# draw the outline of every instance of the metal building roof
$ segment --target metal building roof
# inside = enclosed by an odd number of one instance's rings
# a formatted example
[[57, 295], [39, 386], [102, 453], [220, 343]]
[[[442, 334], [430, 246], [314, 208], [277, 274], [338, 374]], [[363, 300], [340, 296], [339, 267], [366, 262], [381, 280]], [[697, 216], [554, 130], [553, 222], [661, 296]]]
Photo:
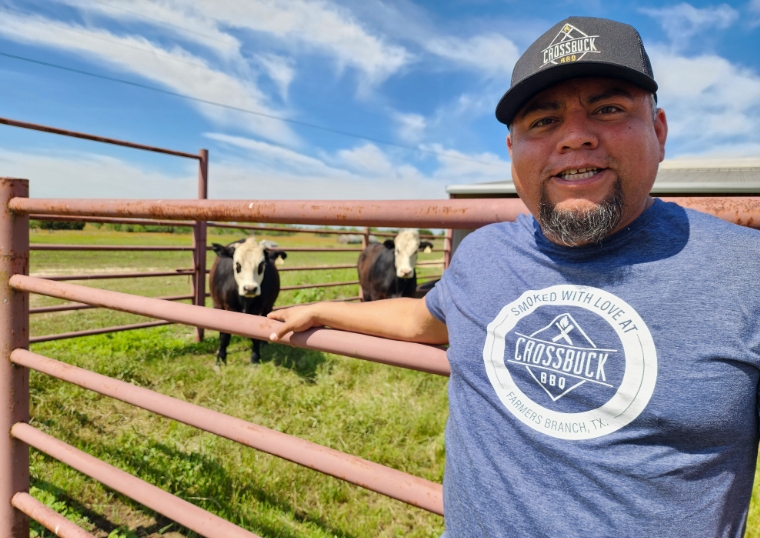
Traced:
[[[760, 158], [721, 159], [678, 159], [662, 161], [651, 193], [658, 194], [696, 194], [700, 193], [745, 194], [760, 193]], [[517, 195], [512, 180], [472, 184], [449, 185], [446, 189], [450, 195]]]

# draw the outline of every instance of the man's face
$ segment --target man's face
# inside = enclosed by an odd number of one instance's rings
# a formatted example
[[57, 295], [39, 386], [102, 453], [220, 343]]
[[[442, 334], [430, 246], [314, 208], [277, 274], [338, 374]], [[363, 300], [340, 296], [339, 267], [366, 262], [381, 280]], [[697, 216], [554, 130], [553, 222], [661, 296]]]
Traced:
[[[520, 111], [513, 122], [507, 142], [512, 162], [513, 182], [522, 200], [547, 233], [546, 218], [549, 214], [563, 218], [575, 218], [576, 222], [596, 222], [608, 212], [617, 211], [617, 217], [607, 219], [610, 229], [603, 232], [602, 237], [629, 225], [651, 202], [648, 195], [656, 176], [658, 164], [663, 159], [667, 125], [664, 113], [660, 110], [654, 119], [649, 92], [621, 80], [604, 78], [579, 78], [559, 83], [536, 95]], [[555, 242], [578, 245], [591, 241], [581, 237], [579, 241], [567, 242], [547, 234]]]

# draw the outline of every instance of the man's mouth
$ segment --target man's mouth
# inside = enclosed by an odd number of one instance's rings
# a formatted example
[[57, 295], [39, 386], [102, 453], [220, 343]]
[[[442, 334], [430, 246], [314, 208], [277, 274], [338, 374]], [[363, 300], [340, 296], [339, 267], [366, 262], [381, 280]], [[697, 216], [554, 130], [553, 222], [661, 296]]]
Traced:
[[587, 168], [569, 169], [565, 170], [559, 173], [558, 175], [561, 179], [569, 181], [578, 181], [588, 179], [599, 173], [602, 169], [594, 167], [585, 167]]

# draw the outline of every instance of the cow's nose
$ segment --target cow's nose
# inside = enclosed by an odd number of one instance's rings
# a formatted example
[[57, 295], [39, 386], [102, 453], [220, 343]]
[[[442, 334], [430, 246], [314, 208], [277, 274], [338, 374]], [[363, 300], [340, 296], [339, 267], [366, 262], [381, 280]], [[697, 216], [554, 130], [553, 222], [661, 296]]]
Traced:
[[244, 290], [246, 294], [255, 294], [258, 290], [258, 286], [252, 285], [244, 285]]
[[405, 277], [411, 275], [412, 271], [411, 269], [399, 269], [398, 273], [400, 277]]

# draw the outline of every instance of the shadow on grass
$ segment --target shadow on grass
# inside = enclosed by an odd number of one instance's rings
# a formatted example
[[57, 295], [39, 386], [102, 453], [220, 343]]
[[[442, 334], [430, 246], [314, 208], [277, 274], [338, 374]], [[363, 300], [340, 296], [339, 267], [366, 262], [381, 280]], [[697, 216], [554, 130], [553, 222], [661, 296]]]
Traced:
[[[218, 332], [200, 342], [192, 342], [174, 337], [166, 328], [159, 328], [91, 336], [67, 340], [35, 344], [32, 351], [66, 362], [77, 364], [79, 357], [98, 357], [97, 371], [104, 375], [143, 386], [151, 386], [151, 380], [144, 375], [140, 363], [148, 364], [191, 356], [207, 358], [214, 361], [219, 345]], [[278, 366], [289, 369], [305, 380], [314, 381], [320, 366], [326, 361], [325, 355], [320, 352], [264, 342], [261, 348], [262, 362], [272, 362]], [[230, 354], [245, 353], [247, 361], [251, 347], [250, 339], [233, 335], [229, 348]]]
[[[64, 490], [48, 481], [33, 478], [30, 485], [55, 497], [56, 501], [62, 503], [77, 514], [82, 516], [99, 531], [110, 534], [114, 531], [123, 529], [123, 524], [118, 524], [112, 521], [102, 514], [97, 512], [93, 508], [86, 506], [71, 496]], [[164, 517], [155, 513], [156, 522], [148, 527], [139, 526], [133, 530], [140, 537], [168, 531], [167, 527], [171, 526], [171, 530], [189, 538], [198, 538], [197, 534]], [[42, 538], [53, 538], [55, 535], [32, 520], [32, 528]], [[129, 504], [139, 506], [134, 501], [128, 500]], [[148, 514], [154, 514], [152, 511], [143, 508]]]
[[[135, 444], [120, 444], [112, 447], [102, 443], [101, 448], [119, 461], [119, 467], [136, 476], [225, 519], [259, 534], [281, 538], [298, 538], [304, 534], [287, 528], [286, 524], [273, 521], [280, 518], [268, 516], [265, 512], [261, 517], [251, 516], [245, 517], [237, 513], [235, 505], [229, 501], [234, 498], [250, 498], [280, 514], [288, 514], [298, 522], [311, 524], [323, 530], [327, 535], [339, 538], [357, 538], [352, 534], [336, 528], [320, 517], [298, 510], [275, 494], [253, 485], [243, 483], [215, 460], [200, 454], [184, 452], [152, 440], [147, 440], [140, 444], [137, 451]], [[119, 526], [70, 497], [60, 487], [36, 479], [37, 488], [44, 488], [86, 517], [98, 528], [110, 533]], [[156, 514], [156, 523], [147, 528], [137, 527], [138, 537], [161, 531], [174, 522], [169, 519]], [[155, 513], [127, 497], [117, 493], [122, 502], [146, 513]], [[174, 523], [172, 530], [190, 538], [195, 538], [197, 534]], [[79, 439], [73, 438], [68, 441], [75, 446], [87, 445]], [[41, 454], [47, 462], [55, 461], [45, 454]]]
[[[276, 366], [291, 370], [303, 379], [311, 382], [315, 381], [320, 366], [326, 362], [326, 356], [321, 352], [278, 344], [263, 342], [261, 349], [261, 363], [273, 362]], [[229, 348], [230, 354], [244, 352], [248, 356], [251, 344], [250, 339], [234, 335], [233, 334]], [[214, 342], [214, 357], [219, 345], [219, 339], [217, 337], [206, 340]]]

